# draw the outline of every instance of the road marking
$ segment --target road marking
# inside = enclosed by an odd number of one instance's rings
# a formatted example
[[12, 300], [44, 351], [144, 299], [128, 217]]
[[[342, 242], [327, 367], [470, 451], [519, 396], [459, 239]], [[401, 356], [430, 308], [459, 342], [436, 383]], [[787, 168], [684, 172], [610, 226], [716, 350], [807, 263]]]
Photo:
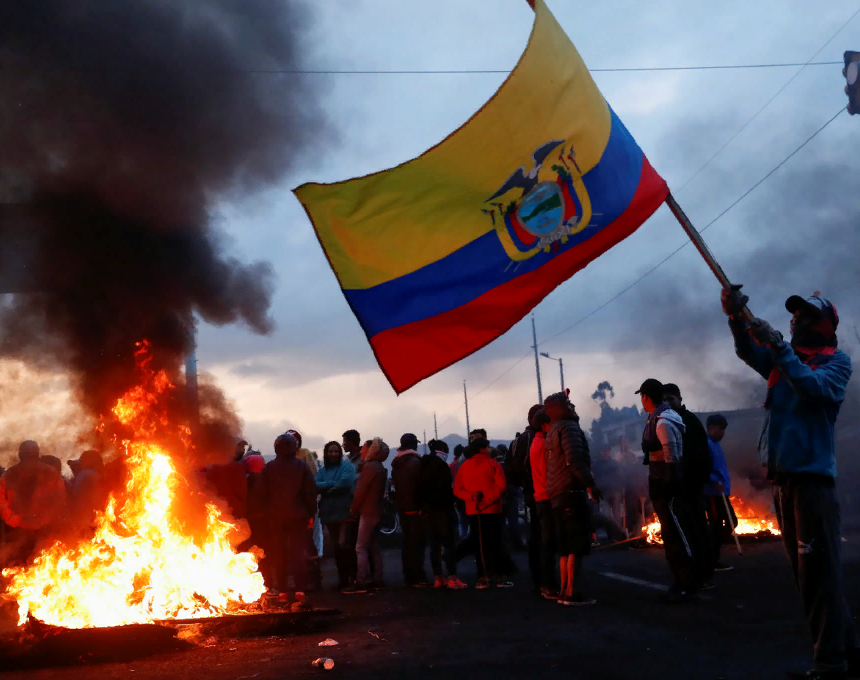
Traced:
[[[602, 576], [628, 583], [667, 593], [669, 587], [663, 584], [653, 582], [613, 572], [600, 572]], [[700, 593], [698, 597], [702, 600], [710, 601], [714, 599], [709, 595]]]
[[660, 591], [665, 592], [669, 590], [668, 586], [629, 576], [612, 572], [601, 572], [601, 575], [610, 578]]

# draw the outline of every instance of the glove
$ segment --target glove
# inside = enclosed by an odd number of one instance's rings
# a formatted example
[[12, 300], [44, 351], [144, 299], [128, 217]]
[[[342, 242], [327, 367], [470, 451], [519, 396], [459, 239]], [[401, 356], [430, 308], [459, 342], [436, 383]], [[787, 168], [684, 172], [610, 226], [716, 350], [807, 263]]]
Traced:
[[782, 334], [771, 326], [766, 320], [755, 318], [751, 321], [749, 332], [753, 339], [759, 344], [774, 349], [781, 346], [784, 342]]
[[484, 496], [484, 495], [481, 491], [477, 491], [472, 494], [472, 500], [477, 503], [479, 503], [483, 500]]
[[723, 312], [730, 317], [734, 317], [739, 315], [749, 301], [749, 297], [741, 292], [742, 284], [735, 285], [730, 288], [723, 288], [721, 295], [721, 301]]

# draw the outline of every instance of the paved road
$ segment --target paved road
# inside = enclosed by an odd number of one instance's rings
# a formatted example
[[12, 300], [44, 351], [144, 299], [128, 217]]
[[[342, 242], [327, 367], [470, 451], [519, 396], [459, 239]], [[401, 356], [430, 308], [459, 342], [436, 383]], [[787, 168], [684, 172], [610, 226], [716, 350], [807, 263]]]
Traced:
[[[719, 588], [699, 603], [671, 606], [656, 602], [659, 587], [667, 581], [667, 570], [660, 550], [605, 552], [593, 555], [587, 564], [588, 590], [599, 602], [594, 608], [565, 608], [532, 596], [525, 570], [516, 576], [516, 588], [505, 590], [447, 592], [404, 590], [400, 585], [398, 551], [386, 551], [389, 589], [382, 594], [349, 596], [331, 592], [317, 594], [315, 603], [342, 609], [343, 615], [319, 621], [320, 629], [293, 636], [202, 641], [196, 649], [129, 662], [10, 673], [3, 678], [62, 678], [66, 680], [148, 678], [264, 679], [323, 674], [310, 666], [316, 656], [331, 655], [338, 665], [330, 674], [353, 678], [467, 678], [496, 679], [521, 677], [617, 679], [640, 678], [726, 680], [783, 678], [786, 669], [804, 670], [810, 663], [810, 644], [779, 542], [746, 545], [744, 557], [725, 553], [737, 570], [718, 575]], [[850, 603], [860, 612], [860, 540], [860, 536], [845, 543]], [[316, 644], [329, 636], [339, 641], [337, 647], [319, 648]], [[464, 564], [463, 577], [474, 583], [474, 564]], [[326, 565], [326, 582], [334, 581], [330, 564]], [[516, 558], [524, 567], [525, 555]]]

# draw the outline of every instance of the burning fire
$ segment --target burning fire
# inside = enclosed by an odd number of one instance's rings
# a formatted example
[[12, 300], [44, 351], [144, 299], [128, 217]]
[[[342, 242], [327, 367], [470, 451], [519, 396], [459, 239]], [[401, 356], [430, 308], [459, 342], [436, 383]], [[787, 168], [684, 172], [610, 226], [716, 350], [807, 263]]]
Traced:
[[[737, 525], [734, 532], [738, 535], [753, 535], [761, 533], [767, 533], [777, 536], [781, 534], [775, 519], [758, 513], [739, 498], [732, 498], [731, 502], [737, 516]], [[662, 544], [661, 525], [655, 514], [650, 522], [641, 528], [648, 544]]]
[[192, 529], [179, 513], [178, 498], [194, 496], [187, 477], [176, 468], [184, 464], [175, 456], [171, 456], [162, 440], [176, 440], [189, 447], [187, 429], [170, 424], [163, 406], [174, 388], [164, 371], [152, 372], [148, 342], [140, 343], [135, 357], [142, 381], [123, 396], [112, 409], [113, 418], [134, 433], [131, 439], [120, 442], [129, 476], [124, 494], [111, 495], [104, 511], [96, 515], [93, 536], [74, 545], [59, 541], [36, 556], [30, 566], [3, 570], [3, 574], [9, 581], [5, 597], [17, 602], [20, 626], [27, 621], [28, 613], [44, 623], [70, 628], [104, 627], [176, 618], [196, 618], [242, 612], [243, 607], [260, 599], [265, 590], [254, 554], [233, 552], [230, 538], [237, 535], [237, 528], [213, 503], [205, 503], [205, 520]]

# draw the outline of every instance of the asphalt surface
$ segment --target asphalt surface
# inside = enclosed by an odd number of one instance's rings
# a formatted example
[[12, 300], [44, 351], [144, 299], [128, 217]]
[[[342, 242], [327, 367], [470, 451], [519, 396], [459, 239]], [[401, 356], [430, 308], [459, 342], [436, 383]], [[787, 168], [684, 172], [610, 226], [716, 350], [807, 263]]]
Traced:
[[[737, 569], [717, 575], [718, 588], [696, 603], [669, 605], [658, 602], [659, 589], [669, 581], [661, 549], [604, 551], [593, 554], [586, 563], [586, 591], [598, 600], [596, 606], [583, 608], [563, 607], [532, 595], [523, 552], [514, 556], [522, 568], [512, 589], [456, 592], [403, 589], [397, 550], [385, 551], [387, 589], [379, 595], [346, 595], [330, 591], [314, 594], [314, 604], [341, 609], [342, 615], [321, 618], [289, 635], [246, 638], [198, 638], [187, 651], [160, 654], [124, 663], [86, 664], [5, 673], [3, 678], [52, 679], [202, 678], [209, 680], [264, 679], [326, 674], [354, 678], [511, 678], [515, 677], [619, 679], [642, 678], [727, 680], [785, 678], [785, 670], [804, 670], [811, 665], [811, 645], [779, 541], [746, 544], [741, 558], [731, 545], [725, 551], [725, 560]], [[860, 536], [853, 536], [844, 544], [849, 601], [855, 612], [860, 611]], [[311, 662], [319, 656], [333, 657], [336, 667], [328, 672], [311, 667]], [[463, 562], [460, 576], [474, 584], [474, 561]], [[335, 583], [332, 560], [325, 560], [324, 575], [327, 586]], [[329, 637], [339, 641], [337, 646], [320, 648], [317, 643]]]

